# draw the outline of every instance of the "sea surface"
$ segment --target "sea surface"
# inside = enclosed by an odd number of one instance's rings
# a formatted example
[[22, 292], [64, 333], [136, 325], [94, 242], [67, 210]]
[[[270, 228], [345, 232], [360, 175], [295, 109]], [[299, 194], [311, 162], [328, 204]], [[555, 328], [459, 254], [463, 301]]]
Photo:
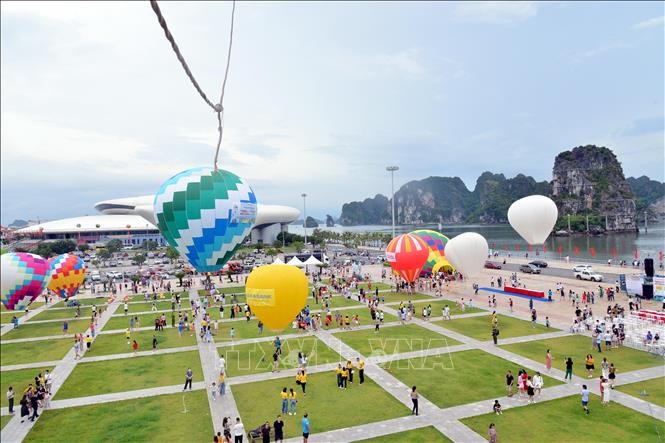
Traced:
[[[477, 232], [486, 238], [491, 249], [496, 250], [504, 254], [509, 252], [513, 255], [523, 255], [528, 252], [530, 257], [559, 258], [570, 256], [571, 260], [576, 258], [594, 261], [606, 261], [610, 258], [617, 260], [624, 259], [630, 263], [634, 258], [636, 248], [640, 260], [649, 257], [655, 258], [658, 267], [659, 252], [665, 251], [665, 221], [648, 225], [647, 233], [642, 226], [639, 232], [609, 234], [601, 236], [580, 236], [558, 237], [550, 236], [545, 243], [547, 251], [543, 251], [543, 246], [533, 248], [529, 251], [526, 243], [509, 224], [489, 225], [474, 224], [464, 225], [442, 225], [440, 230], [438, 224], [430, 224], [415, 226], [396, 226], [396, 233], [401, 234], [417, 229], [429, 229], [438, 231], [450, 238], [465, 232]], [[339, 232], [380, 232], [391, 233], [391, 225], [337, 226], [330, 228], [324, 226], [317, 229]], [[302, 235], [304, 231], [302, 225], [289, 225], [289, 232]], [[313, 228], [307, 228], [308, 233], [312, 232]]]

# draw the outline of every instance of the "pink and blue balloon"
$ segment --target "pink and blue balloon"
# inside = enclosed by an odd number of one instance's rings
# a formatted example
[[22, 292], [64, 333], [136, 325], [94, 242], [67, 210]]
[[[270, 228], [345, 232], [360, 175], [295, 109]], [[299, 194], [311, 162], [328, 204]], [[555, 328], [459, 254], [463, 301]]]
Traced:
[[48, 261], [40, 256], [28, 253], [7, 253], [0, 256], [0, 293], [3, 305], [9, 310], [23, 310], [43, 292], [49, 280], [50, 268]]

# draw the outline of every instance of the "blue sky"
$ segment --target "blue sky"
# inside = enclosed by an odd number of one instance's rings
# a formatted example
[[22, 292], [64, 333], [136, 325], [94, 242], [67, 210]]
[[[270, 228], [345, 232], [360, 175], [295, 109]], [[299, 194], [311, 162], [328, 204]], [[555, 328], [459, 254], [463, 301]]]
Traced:
[[[519, 172], [550, 181], [555, 154], [578, 145], [599, 144], [615, 150], [627, 176], [645, 175], [664, 181], [664, 4], [660, 2], [378, 3], [238, 2], [235, 41], [226, 99], [225, 135], [220, 165], [243, 176], [253, 186], [260, 202], [302, 206], [301, 192], [308, 192], [308, 214], [338, 216], [343, 203], [391, 191], [385, 165], [399, 164], [395, 185], [432, 175], [460, 176], [471, 190], [477, 177], [485, 170], [513, 176]], [[183, 74], [147, 2], [119, 3], [2, 2], [1, 7], [1, 223], [20, 218], [50, 219], [94, 213], [93, 203], [104, 199], [154, 193], [165, 179], [189, 167], [212, 164], [217, 122]], [[163, 2], [161, 8], [198, 81], [209, 96], [219, 96], [225, 60], [231, 3]]]

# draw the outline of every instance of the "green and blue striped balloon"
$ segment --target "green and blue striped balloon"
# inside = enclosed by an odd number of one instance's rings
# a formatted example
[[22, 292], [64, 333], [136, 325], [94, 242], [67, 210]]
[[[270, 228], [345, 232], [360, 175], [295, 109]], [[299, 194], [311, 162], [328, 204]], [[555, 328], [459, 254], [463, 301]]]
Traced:
[[154, 204], [155, 219], [162, 234], [170, 245], [177, 249], [198, 272], [215, 272], [220, 270], [231, 258], [250, 232], [255, 222], [257, 201], [254, 192], [246, 182], [236, 175], [228, 171], [220, 170], [215, 171], [209, 167], [197, 167], [181, 172], [163, 183], [155, 197]]

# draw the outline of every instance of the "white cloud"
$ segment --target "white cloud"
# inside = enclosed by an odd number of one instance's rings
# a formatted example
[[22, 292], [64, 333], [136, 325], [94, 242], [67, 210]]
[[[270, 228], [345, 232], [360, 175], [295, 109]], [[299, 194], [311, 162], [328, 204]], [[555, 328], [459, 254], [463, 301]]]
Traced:
[[351, 75], [363, 77], [383, 77], [394, 76], [410, 78], [412, 79], [421, 78], [427, 74], [428, 70], [422, 60], [420, 49], [409, 49], [390, 53], [367, 54], [351, 53], [342, 55], [332, 59], [332, 63], [339, 69]]
[[503, 24], [523, 21], [537, 15], [538, 3], [531, 1], [469, 1], [457, 4], [454, 10], [454, 17], [460, 21], [476, 23], [484, 23]]
[[631, 27], [633, 28], [631, 29], [640, 30], [655, 27], [663, 27], [665, 24], [665, 16], [658, 16], [640, 22]]
[[630, 48], [631, 46], [627, 44], [623, 43], [618, 43], [614, 44], [611, 44], [600, 46], [596, 48], [584, 51], [578, 54], [578, 58], [590, 58], [605, 54], [605, 53], [613, 51], [613, 50]]

